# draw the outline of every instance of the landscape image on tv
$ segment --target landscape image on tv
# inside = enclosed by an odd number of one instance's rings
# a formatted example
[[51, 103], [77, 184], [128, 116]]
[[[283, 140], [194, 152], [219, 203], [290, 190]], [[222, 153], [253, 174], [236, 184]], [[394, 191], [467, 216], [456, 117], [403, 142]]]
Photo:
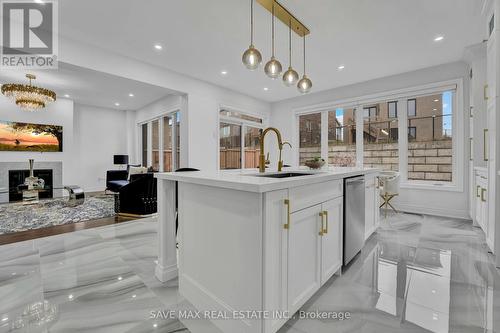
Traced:
[[63, 127], [56, 125], [49, 125], [25, 123], [0, 121], [0, 151], [25, 151], [48, 152], [62, 152], [63, 144]]

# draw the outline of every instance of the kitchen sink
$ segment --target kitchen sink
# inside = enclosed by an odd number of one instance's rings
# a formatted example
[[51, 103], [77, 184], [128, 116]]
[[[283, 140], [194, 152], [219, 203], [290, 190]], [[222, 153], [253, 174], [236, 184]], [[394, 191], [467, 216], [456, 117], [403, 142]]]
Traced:
[[263, 174], [254, 175], [254, 176], [272, 178], [286, 178], [303, 176], [314, 175], [318, 173], [314, 173], [294, 172], [283, 172], [283, 173]]

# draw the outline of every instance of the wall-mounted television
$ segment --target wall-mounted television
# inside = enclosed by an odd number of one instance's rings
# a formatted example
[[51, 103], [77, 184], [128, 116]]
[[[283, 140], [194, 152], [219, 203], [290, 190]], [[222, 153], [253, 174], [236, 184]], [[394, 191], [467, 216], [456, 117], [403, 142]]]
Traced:
[[58, 125], [52, 125], [25, 123], [2, 121], [0, 119], [0, 151], [24, 151], [47, 152], [63, 152], [63, 127]]

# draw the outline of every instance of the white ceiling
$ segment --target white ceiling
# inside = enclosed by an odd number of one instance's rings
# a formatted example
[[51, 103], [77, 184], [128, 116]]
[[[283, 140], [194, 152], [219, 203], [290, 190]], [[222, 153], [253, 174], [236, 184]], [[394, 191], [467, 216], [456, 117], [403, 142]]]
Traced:
[[[50, 89], [55, 91], [58, 99], [63, 98], [69, 98], [73, 100], [77, 103], [107, 108], [125, 110], [136, 110], [161, 98], [168, 95], [175, 94], [175, 92], [164, 88], [87, 69], [59, 62], [57, 70], [49, 70], [29, 71], [38, 77], [32, 84]], [[0, 71], [0, 83], [28, 83], [24, 71], [10, 70]], [[128, 96], [131, 92], [134, 96], [132, 97]], [[117, 107], [115, 103], [121, 104]], [[66, 93], [70, 97], [65, 97]], [[4, 98], [0, 94], [0, 98]]]
[[[59, 2], [60, 33], [72, 39], [101, 47], [142, 61], [161, 66], [268, 101], [275, 101], [297, 96], [296, 88], [285, 88], [281, 82], [268, 79], [261, 70], [250, 73], [241, 63], [241, 54], [249, 45], [249, 0], [184, 0], [180, 1], [150, 0], [139, 1], [133, 0], [67, 0]], [[313, 92], [459, 60], [462, 58], [464, 47], [480, 42], [483, 36], [480, 12], [483, 0], [282, 0], [283, 4], [308, 26], [311, 32], [308, 42], [308, 73], [313, 81]], [[261, 50], [265, 61], [270, 57], [270, 14], [256, 3], [255, 8], [255, 46]], [[277, 20], [277, 57], [286, 69], [288, 65], [287, 48], [287, 28]], [[301, 71], [301, 41], [294, 35], [294, 65]], [[446, 38], [438, 44], [432, 40], [439, 34]], [[152, 47], [156, 43], [161, 43], [164, 50], [158, 51]], [[346, 65], [345, 70], [338, 72], [337, 67], [341, 64]], [[221, 70], [228, 70], [226, 77], [220, 74]]]

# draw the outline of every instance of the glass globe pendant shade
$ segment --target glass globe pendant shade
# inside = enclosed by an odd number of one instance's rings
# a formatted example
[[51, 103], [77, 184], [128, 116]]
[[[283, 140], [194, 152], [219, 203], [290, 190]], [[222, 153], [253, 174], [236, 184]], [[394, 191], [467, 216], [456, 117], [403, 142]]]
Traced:
[[284, 84], [288, 87], [295, 85], [299, 78], [299, 76], [297, 72], [290, 66], [283, 76], [283, 80]]
[[275, 79], [279, 77], [282, 71], [282, 66], [280, 62], [272, 56], [271, 60], [266, 63], [264, 70], [267, 76], [273, 79]]
[[302, 78], [297, 84], [297, 87], [300, 93], [305, 94], [309, 92], [311, 90], [312, 86], [312, 81], [304, 74]]
[[260, 65], [262, 61], [262, 56], [260, 52], [253, 46], [255, 45], [250, 45], [250, 47], [243, 53], [242, 57], [242, 61], [246, 68], [250, 70], [254, 70], [258, 68]]

